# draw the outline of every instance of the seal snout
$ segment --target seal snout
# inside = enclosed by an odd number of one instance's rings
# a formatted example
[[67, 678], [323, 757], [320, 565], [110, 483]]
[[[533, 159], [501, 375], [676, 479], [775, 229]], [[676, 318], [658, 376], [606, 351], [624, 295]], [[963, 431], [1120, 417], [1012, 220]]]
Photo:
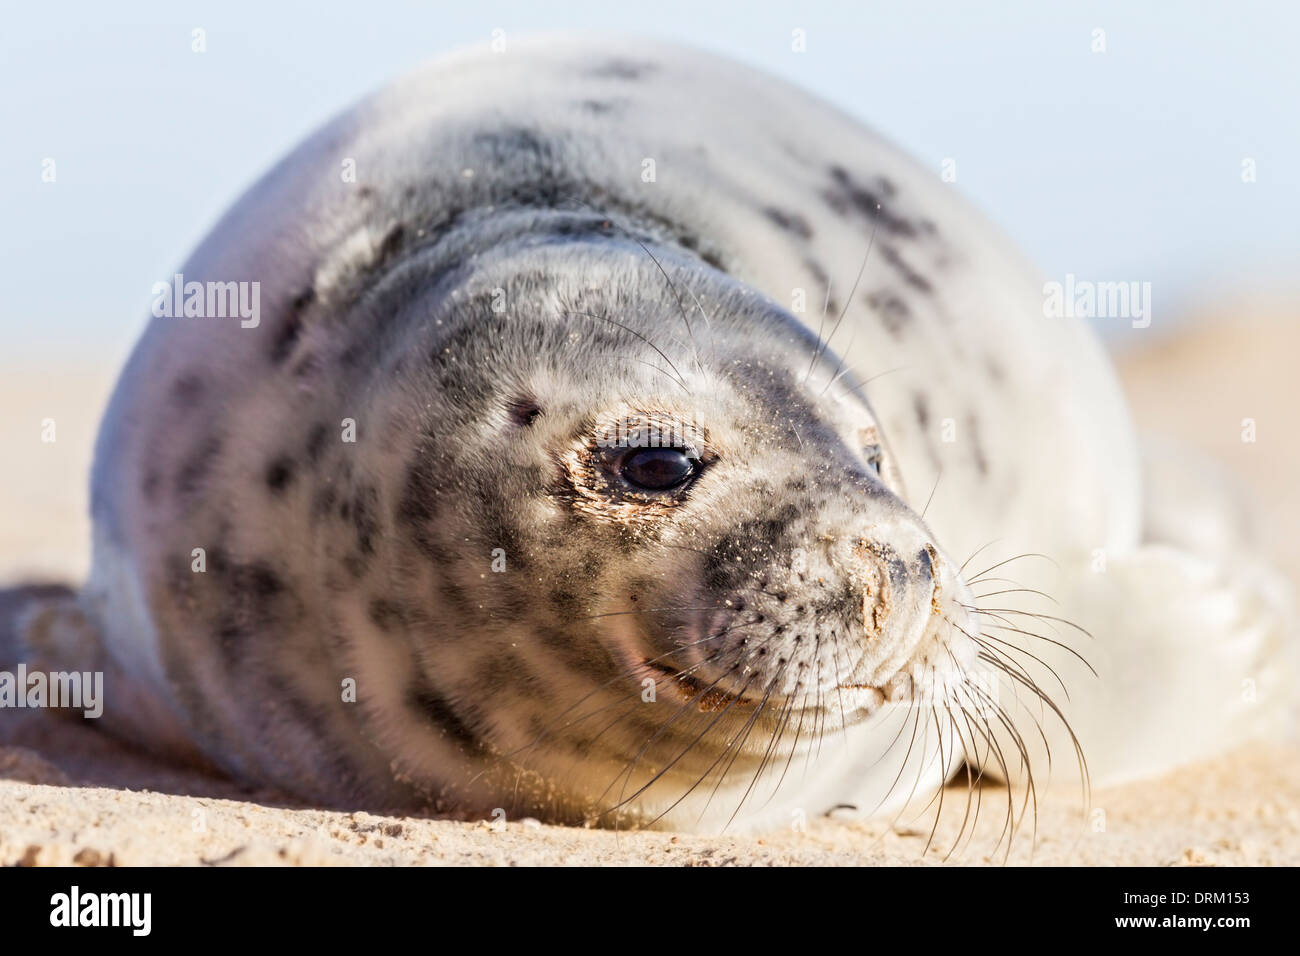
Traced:
[[859, 564], [862, 596], [862, 612], [865, 636], [868, 641], [883, 637], [892, 617], [900, 607], [928, 604], [938, 613], [938, 602], [942, 589], [943, 566], [936, 547], [928, 543], [915, 552], [911, 560], [904, 559], [895, 547], [866, 539], [859, 539], [852, 551]]

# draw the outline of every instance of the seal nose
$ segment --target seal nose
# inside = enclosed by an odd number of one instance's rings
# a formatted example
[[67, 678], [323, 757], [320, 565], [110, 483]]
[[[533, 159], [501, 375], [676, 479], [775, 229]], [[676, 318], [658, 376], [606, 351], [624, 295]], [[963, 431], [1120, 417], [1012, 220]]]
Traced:
[[927, 545], [918, 555], [918, 561], [921, 572], [927, 576], [933, 581], [937, 572], [936, 562], [937, 558], [931, 546]]
[[866, 564], [863, 582], [864, 615], [869, 633], [879, 634], [893, 612], [904, 607], [931, 607], [941, 591], [944, 569], [938, 550], [927, 541], [910, 560], [892, 546], [860, 538], [855, 553]]

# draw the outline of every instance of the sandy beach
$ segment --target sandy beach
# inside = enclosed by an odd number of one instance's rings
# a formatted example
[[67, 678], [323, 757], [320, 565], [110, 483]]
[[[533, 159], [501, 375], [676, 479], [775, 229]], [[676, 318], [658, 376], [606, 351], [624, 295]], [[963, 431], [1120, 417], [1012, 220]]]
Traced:
[[[964, 783], [951, 785], [943, 798], [950, 804], [931, 835], [932, 814], [895, 824], [813, 820], [803, 829], [715, 838], [557, 828], [519, 820], [498, 828], [485, 824], [299, 809], [276, 793], [250, 792], [231, 782], [158, 763], [94, 731], [87, 723], [30, 711], [0, 711], [0, 863], [47, 865], [597, 864], [602, 865], [884, 864], [913, 865], [1002, 863], [1006, 841], [999, 842], [1006, 792], [987, 788], [974, 835], [957, 840], [967, 797]], [[1295, 865], [1300, 863], [1300, 750], [1293, 742], [1269, 740], [1218, 760], [1181, 769], [1166, 777], [1093, 793], [1087, 816], [1076, 788], [1040, 793], [1036, 841], [1025, 823], [1009, 856], [1012, 863], [1110, 865]], [[1208, 452], [1239, 477], [1266, 515], [1267, 544], [1290, 577], [1300, 584], [1300, 448], [1287, 440], [1297, 405], [1293, 363], [1300, 350], [1300, 324], [1292, 314], [1193, 325], [1190, 331], [1121, 356], [1120, 368], [1142, 431], [1170, 436]], [[76, 582], [88, 565], [87, 481], [94, 433], [117, 366], [90, 358], [47, 367], [35, 364], [5, 368], [0, 438], [10, 453], [0, 483], [0, 586], [33, 581]], [[1240, 423], [1256, 420], [1259, 441], [1243, 443]], [[56, 428], [54, 442], [40, 441], [47, 419]]]

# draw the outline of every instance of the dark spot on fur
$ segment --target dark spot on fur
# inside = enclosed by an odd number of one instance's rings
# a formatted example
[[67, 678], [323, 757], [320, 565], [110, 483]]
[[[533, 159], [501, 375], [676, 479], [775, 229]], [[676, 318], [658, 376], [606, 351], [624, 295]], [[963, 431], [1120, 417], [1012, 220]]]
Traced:
[[878, 314], [885, 329], [894, 336], [899, 338], [911, 319], [911, 312], [905, 301], [895, 293], [887, 290], [880, 290], [866, 294], [866, 301], [870, 308]]
[[363, 354], [363, 348], [360, 342], [354, 342], [345, 349], [338, 357], [338, 361], [341, 366], [347, 369], [352, 369], [357, 367]]
[[824, 313], [831, 315], [838, 315], [840, 310], [840, 304], [833, 294], [829, 275], [823, 266], [817, 261], [807, 257], [803, 263], [813, 275], [818, 286], [822, 290], [823, 306]]
[[445, 551], [436, 539], [432, 523], [438, 509], [440, 487], [437, 477], [440, 462], [436, 460], [436, 454], [418, 452], [408, 469], [402, 496], [397, 508], [395, 522], [398, 527], [406, 530], [418, 550], [427, 558], [441, 564], [446, 560]]
[[823, 198], [836, 213], [842, 216], [857, 213], [886, 232], [897, 236], [914, 237], [918, 230], [910, 221], [892, 213], [885, 202], [894, 196], [893, 185], [881, 179], [874, 188], [870, 188], [855, 180], [846, 169], [838, 165], [830, 167], [831, 185], [822, 191]]
[[292, 373], [295, 377], [304, 378], [314, 375], [322, 369], [322, 364], [320, 358], [312, 352], [297, 362], [292, 369]]
[[407, 690], [407, 705], [422, 716], [436, 729], [450, 738], [452, 742], [468, 751], [479, 751], [480, 744], [472, 728], [456, 711], [448, 699], [426, 681], [419, 680]]
[[303, 315], [315, 299], [315, 291], [311, 288], [307, 288], [296, 296], [291, 302], [282, 322], [276, 331], [269, 357], [273, 363], [278, 365], [284, 362], [294, 350], [304, 327]]
[[927, 397], [920, 393], [916, 393], [913, 398], [913, 405], [918, 421], [923, 429], [928, 428], [931, 420]]
[[478, 671], [476, 683], [480, 693], [485, 696], [508, 692], [513, 695], [531, 698], [545, 698], [544, 686], [527, 671], [523, 662], [517, 659], [491, 656], [483, 667]]
[[733, 591], [747, 585], [756, 571], [767, 562], [769, 555], [786, 552], [799, 545], [799, 541], [789, 540], [791, 529], [800, 525], [802, 518], [799, 507], [793, 503], [786, 503], [759, 517], [744, 521], [720, 535], [708, 557], [703, 562], [702, 573], [705, 586], [716, 592]]
[[566, 615], [575, 613], [581, 609], [581, 603], [579, 597], [574, 592], [562, 587], [557, 587], [550, 591], [549, 598], [554, 608], [560, 613]]
[[778, 208], [769, 206], [763, 210], [764, 214], [781, 229], [802, 239], [809, 239], [813, 233], [812, 229], [807, 220], [799, 213], [784, 211]]
[[374, 486], [368, 485], [357, 490], [353, 499], [352, 518], [357, 540], [357, 546], [362, 554], [368, 556], [374, 554], [374, 539], [379, 529], [377, 518], [378, 492]]
[[273, 461], [267, 468], [265, 479], [268, 487], [275, 493], [282, 493], [292, 481], [294, 476], [294, 462], [286, 456], [281, 456]]
[[[469, 615], [474, 612], [464, 588], [449, 579], [445, 578], [438, 583], [438, 594], [448, 605], [454, 611], [462, 615]], [[451, 556], [440, 554], [439, 564], [446, 566], [453, 563]]]
[[370, 602], [368, 610], [370, 620], [382, 631], [389, 632], [406, 626], [408, 614], [406, 607], [398, 601], [384, 598], [374, 598]]
[[312, 507], [313, 513], [317, 517], [322, 517], [328, 514], [333, 509], [336, 499], [336, 491], [331, 485], [327, 485], [318, 490], [314, 498]]
[[619, 108], [619, 104], [612, 101], [605, 101], [589, 99], [581, 101], [577, 104], [579, 108], [586, 112], [596, 115], [605, 115], [614, 111]]
[[656, 65], [650, 62], [619, 58], [609, 60], [589, 70], [588, 75], [592, 77], [626, 80], [638, 80], [643, 78], [656, 70]]
[[597, 644], [568, 628], [540, 625], [533, 630], [539, 641], [560, 661], [572, 670], [590, 680], [614, 679], [624, 675], [622, 665], [617, 663], [607, 654], [600, 651]]
[[312, 463], [316, 463], [319, 459], [330, 431], [329, 426], [323, 423], [318, 423], [310, 432], [306, 448], [308, 457]]
[[[472, 144], [476, 152], [481, 153], [488, 164], [506, 169], [526, 169], [535, 175], [547, 173], [552, 167], [555, 151], [552, 141], [543, 132], [523, 126], [505, 126], [476, 134], [473, 138]], [[552, 208], [558, 205], [558, 194], [550, 200], [536, 204]], [[516, 187], [527, 188], [526, 184], [520, 183]]]
[[244, 663], [244, 643], [254, 634], [273, 637], [269, 632], [284, 626], [292, 606], [282, 602], [293, 597], [284, 582], [267, 564], [257, 561], [242, 564], [229, 561], [223, 550], [214, 548], [208, 554], [208, 569], [212, 580], [218, 584], [223, 595], [217, 629], [218, 642], [228, 667], [234, 668]]
[[926, 278], [915, 271], [902, 257], [896, 248], [888, 244], [880, 244], [880, 256], [897, 271], [907, 283], [917, 290], [926, 294], [932, 294], [934, 288]]
[[231, 565], [226, 552], [223, 548], [218, 546], [208, 549], [207, 556], [207, 566], [209, 571], [218, 576], [224, 575], [229, 572]]
[[726, 274], [727, 270], [720, 256], [714, 250], [702, 248], [702, 243], [699, 237], [694, 234], [677, 227], [676, 241], [684, 248], [695, 253], [706, 263], [721, 272]]
[[970, 442], [978, 471], [983, 476], [988, 474], [989, 464], [983, 449], [979, 428], [979, 421], [972, 413], [967, 419], [967, 425]]
[[261, 563], [253, 563], [239, 566], [236, 573], [237, 585], [241, 590], [245, 590], [259, 600], [264, 600], [278, 595], [283, 589], [283, 585], [278, 576], [267, 566]]
[[601, 555], [595, 552], [588, 552], [583, 554], [580, 560], [580, 567], [583, 574], [588, 578], [594, 580], [604, 571], [605, 563]]
[[201, 400], [205, 390], [205, 386], [201, 377], [197, 373], [191, 372], [178, 377], [172, 385], [171, 394], [174, 401], [183, 409], [187, 410], [196, 406]]
[[211, 471], [222, 450], [222, 443], [219, 437], [210, 435], [194, 450], [177, 471], [174, 481], [175, 493], [181, 497], [190, 497], [201, 489], [203, 481]]

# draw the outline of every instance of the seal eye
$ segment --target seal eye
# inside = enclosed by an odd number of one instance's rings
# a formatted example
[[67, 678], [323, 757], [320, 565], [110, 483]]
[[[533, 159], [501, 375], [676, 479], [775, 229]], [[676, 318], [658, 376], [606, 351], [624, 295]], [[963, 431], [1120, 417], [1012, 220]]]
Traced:
[[877, 444], [873, 444], [864, 449], [864, 454], [868, 464], [873, 470], [877, 476], [881, 475], [883, 463], [883, 450], [881, 445]]
[[695, 473], [695, 465], [683, 450], [669, 448], [648, 448], [633, 452], [622, 460], [619, 467], [620, 476], [631, 485], [640, 489], [655, 491], [665, 491], [678, 487]]

